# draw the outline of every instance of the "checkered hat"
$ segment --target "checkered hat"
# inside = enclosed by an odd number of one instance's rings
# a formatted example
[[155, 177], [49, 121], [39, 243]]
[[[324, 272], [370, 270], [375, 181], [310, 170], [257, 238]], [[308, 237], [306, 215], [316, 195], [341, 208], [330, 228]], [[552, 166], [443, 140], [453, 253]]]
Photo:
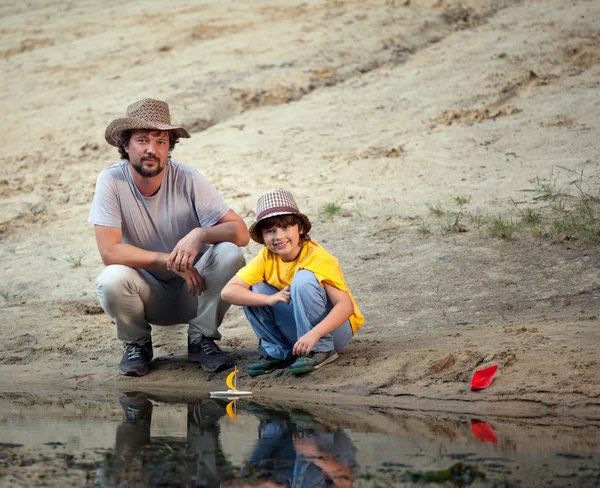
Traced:
[[126, 113], [126, 117], [117, 119], [110, 123], [105, 132], [105, 138], [107, 142], [113, 146], [118, 147], [118, 142], [120, 133], [125, 130], [143, 129], [167, 131], [173, 131], [177, 138], [190, 138], [190, 135], [184, 127], [171, 125], [169, 107], [166, 102], [159, 100], [147, 98], [136, 102], [128, 106]]
[[307, 216], [301, 213], [291, 193], [284, 190], [276, 190], [263, 194], [259, 199], [257, 204], [256, 221], [250, 226], [249, 231], [251, 238], [260, 244], [264, 244], [262, 234], [256, 226], [260, 221], [270, 217], [292, 214], [297, 216], [303, 221], [305, 234], [309, 232], [312, 226]]

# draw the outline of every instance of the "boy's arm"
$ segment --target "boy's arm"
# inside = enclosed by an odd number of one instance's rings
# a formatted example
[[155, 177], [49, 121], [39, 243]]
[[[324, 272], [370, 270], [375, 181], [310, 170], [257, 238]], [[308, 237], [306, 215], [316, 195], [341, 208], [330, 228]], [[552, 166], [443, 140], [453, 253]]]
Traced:
[[290, 293], [289, 286], [273, 295], [267, 295], [252, 291], [249, 285], [244, 282], [240, 277], [234, 276], [225, 286], [222, 290], [221, 295], [222, 299], [235, 305], [244, 306], [272, 306], [281, 302], [289, 305], [290, 299]]
[[293, 348], [293, 355], [304, 356], [309, 354], [320, 338], [336, 329], [345, 323], [355, 311], [349, 294], [331, 285], [324, 283], [324, 287], [327, 294], [333, 305], [333, 307], [326, 317], [310, 331], [298, 339]]

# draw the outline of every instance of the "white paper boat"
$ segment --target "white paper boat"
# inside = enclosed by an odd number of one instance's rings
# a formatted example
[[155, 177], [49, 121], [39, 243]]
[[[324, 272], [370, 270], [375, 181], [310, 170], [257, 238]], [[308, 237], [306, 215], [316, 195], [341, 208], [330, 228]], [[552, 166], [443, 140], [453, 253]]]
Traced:
[[243, 396], [247, 396], [252, 395], [251, 391], [228, 390], [226, 391], [218, 391], [210, 392], [210, 396], [213, 397], [223, 397], [227, 398], [231, 397], [231, 398]]

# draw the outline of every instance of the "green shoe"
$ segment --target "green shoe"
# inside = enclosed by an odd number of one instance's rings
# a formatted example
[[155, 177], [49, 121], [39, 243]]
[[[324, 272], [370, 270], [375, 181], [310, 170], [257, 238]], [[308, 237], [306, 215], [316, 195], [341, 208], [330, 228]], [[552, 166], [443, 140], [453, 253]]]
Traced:
[[247, 367], [246, 372], [250, 376], [255, 376], [269, 373], [277, 369], [283, 368], [291, 364], [294, 360], [282, 360], [268, 356], [266, 357], [261, 357], [258, 361], [251, 364]]
[[332, 362], [339, 357], [335, 350], [326, 352], [312, 352], [307, 356], [300, 357], [290, 366], [289, 370], [291, 374], [302, 374], [311, 372], [318, 369], [327, 364]]

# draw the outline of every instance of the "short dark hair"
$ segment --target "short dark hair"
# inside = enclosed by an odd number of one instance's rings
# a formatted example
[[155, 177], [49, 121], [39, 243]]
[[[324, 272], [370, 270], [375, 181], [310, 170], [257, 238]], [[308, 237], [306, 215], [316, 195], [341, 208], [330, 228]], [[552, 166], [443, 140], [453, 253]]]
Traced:
[[307, 242], [311, 240], [310, 236], [305, 230], [305, 225], [301, 218], [293, 214], [286, 214], [266, 218], [258, 222], [257, 225], [258, 234], [263, 242], [264, 244], [264, 239], [262, 238], [263, 230], [273, 227], [280, 227], [298, 225], [299, 229], [301, 242]]
[[[125, 148], [125, 146], [129, 144], [132, 133], [136, 130], [144, 130], [142, 129], [130, 129], [128, 130], [123, 130], [118, 134], [117, 139], [119, 153], [122, 159], [129, 160], [129, 156]], [[176, 137], [173, 131], [169, 130], [168, 132], [169, 138], [169, 155], [179, 141], [179, 138]]]

